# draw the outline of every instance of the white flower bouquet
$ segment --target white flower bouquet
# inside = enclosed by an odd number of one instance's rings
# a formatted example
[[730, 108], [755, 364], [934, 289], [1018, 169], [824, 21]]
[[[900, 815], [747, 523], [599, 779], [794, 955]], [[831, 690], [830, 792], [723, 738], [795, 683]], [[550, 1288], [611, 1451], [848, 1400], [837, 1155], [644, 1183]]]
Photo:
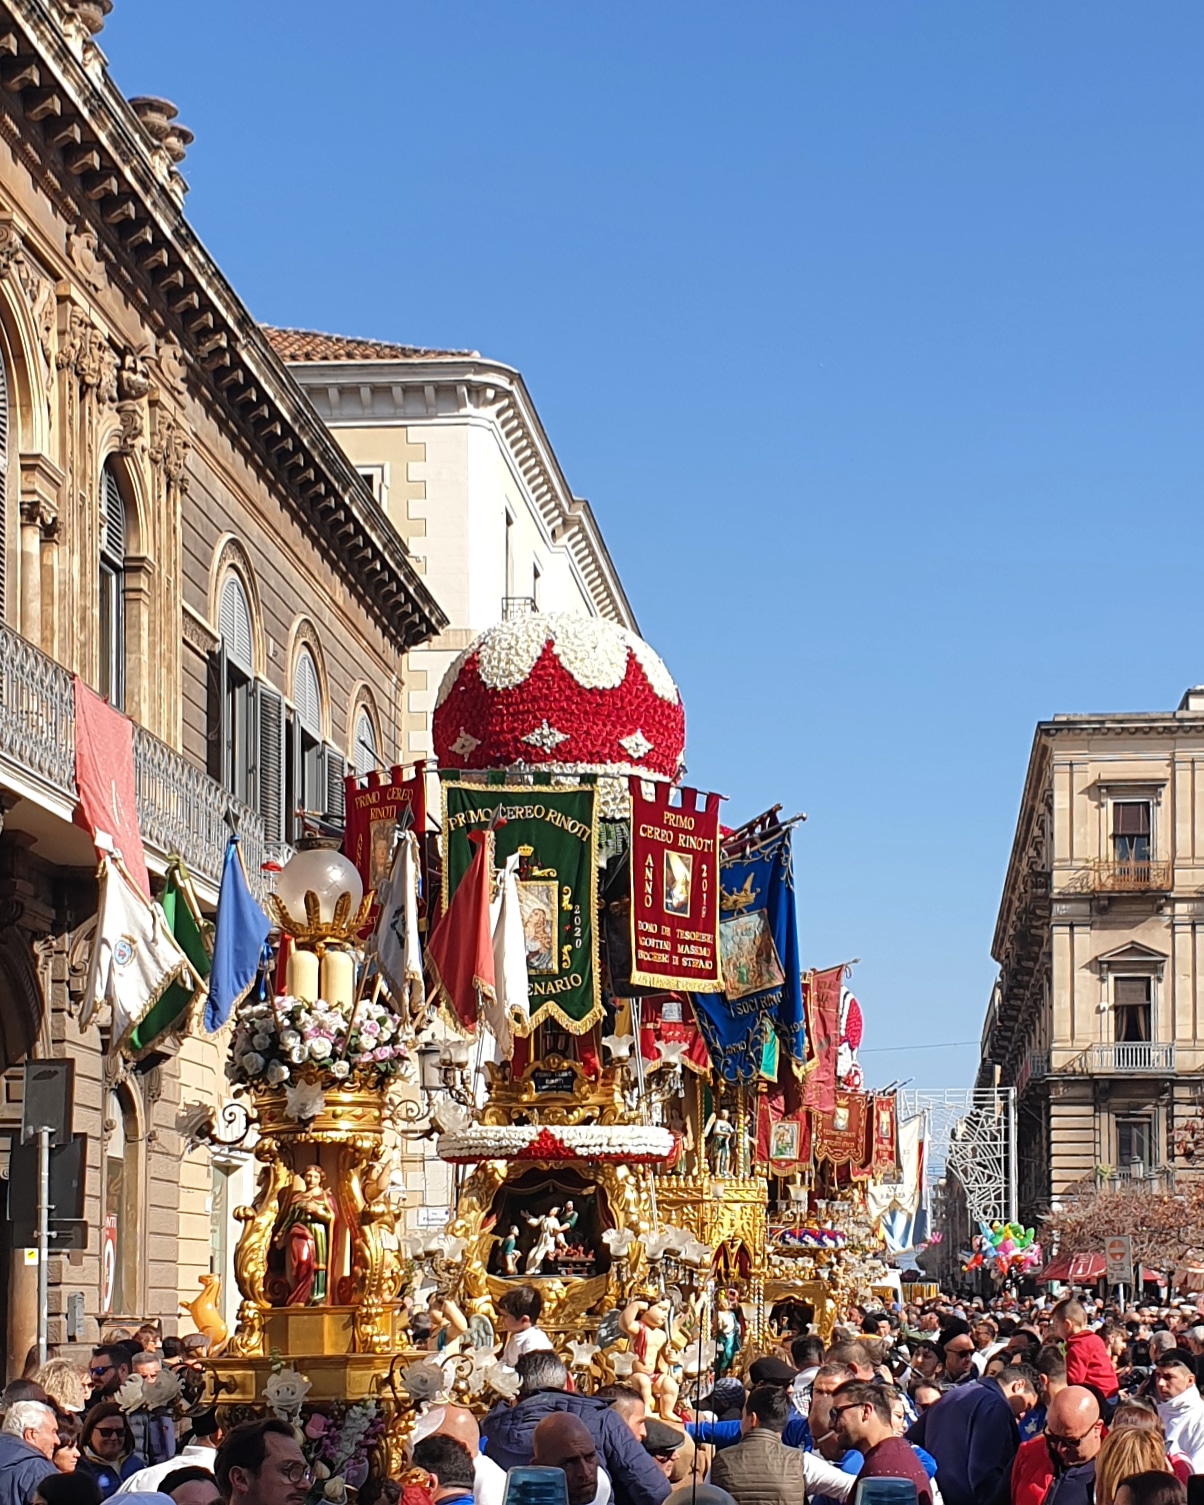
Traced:
[[248, 999], [238, 1011], [225, 1073], [232, 1082], [259, 1088], [286, 1088], [319, 1073], [340, 1084], [376, 1087], [402, 1071], [409, 1058], [399, 1017], [382, 1002], [362, 999], [357, 1004], [338, 1006], [319, 1000], [312, 1003], [286, 994], [271, 1000]]

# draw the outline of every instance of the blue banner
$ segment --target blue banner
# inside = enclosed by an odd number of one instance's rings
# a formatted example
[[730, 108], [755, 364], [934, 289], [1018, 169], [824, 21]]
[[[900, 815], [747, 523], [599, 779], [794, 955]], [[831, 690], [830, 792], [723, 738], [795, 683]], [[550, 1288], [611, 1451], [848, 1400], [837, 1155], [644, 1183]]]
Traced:
[[270, 928], [269, 920], [250, 894], [236, 836], [227, 843], [216, 915], [212, 961], [204, 1020], [204, 1028], [211, 1033], [220, 1028], [254, 985], [264, 945]]
[[713, 1065], [728, 1082], [752, 1081], [761, 1073], [766, 1044], [775, 1039], [793, 1064], [801, 1066], [805, 1058], [805, 1038], [790, 830], [769, 838], [751, 856], [720, 864], [721, 905], [720, 944], [724, 982], [723, 994], [694, 994], [696, 1015]]

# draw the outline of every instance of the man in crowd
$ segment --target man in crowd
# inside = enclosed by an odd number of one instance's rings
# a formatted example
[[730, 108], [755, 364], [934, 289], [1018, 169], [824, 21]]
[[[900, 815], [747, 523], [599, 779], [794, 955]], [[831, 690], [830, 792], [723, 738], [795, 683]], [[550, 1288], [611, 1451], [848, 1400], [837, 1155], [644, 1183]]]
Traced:
[[232, 1428], [217, 1451], [215, 1465], [217, 1492], [228, 1505], [303, 1505], [313, 1481], [309, 1466], [289, 1424], [275, 1417], [241, 1423]]
[[89, 1375], [91, 1390], [91, 1403], [114, 1399], [117, 1392], [129, 1377], [130, 1370], [128, 1354], [121, 1345], [104, 1345], [93, 1349]]
[[613, 1412], [620, 1417], [637, 1441], [641, 1443], [645, 1442], [647, 1421], [645, 1402], [639, 1392], [627, 1386], [615, 1384], [598, 1393], [600, 1397], [608, 1402]]
[[862, 1455], [858, 1478], [883, 1477], [908, 1478], [915, 1484], [919, 1505], [932, 1505], [932, 1493], [928, 1477], [910, 1444], [895, 1434], [890, 1400], [883, 1387], [851, 1380], [837, 1388], [829, 1414], [831, 1422], [842, 1444]]
[[1204, 1400], [1196, 1386], [1194, 1371], [1189, 1358], [1175, 1350], [1161, 1354], [1155, 1366], [1153, 1379], [1159, 1417], [1162, 1421], [1168, 1453], [1174, 1451], [1185, 1456], [1193, 1473], [1204, 1473]]
[[185, 1467], [201, 1468], [213, 1475], [217, 1450], [222, 1434], [216, 1420], [216, 1411], [197, 1414], [192, 1420], [192, 1437], [178, 1454], [168, 1460], [154, 1464], [133, 1474], [122, 1483], [122, 1493], [159, 1492], [163, 1479], [172, 1472]]
[[668, 1480], [673, 1484], [677, 1471], [676, 1466], [680, 1450], [688, 1445], [692, 1456], [693, 1444], [685, 1432], [654, 1417], [646, 1421], [643, 1442], [645, 1450]]
[[785, 1388], [763, 1384], [752, 1391], [746, 1402], [740, 1443], [717, 1453], [711, 1467], [711, 1483], [730, 1492], [737, 1505], [798, 1505], [807, 1497], [820, 1494], [841, 1502], [849, 1497], [855, 1484], [854, 1477], [824, 1462], [819, 1456], [785, 1444], [782, 1435], [793, 1410]]
[[907, 1439], [926, 1449], [937, 1460], [937, 1480], [945, 1505], [985, 1505], [1006, 1475], [1019, 1445], [1017, 1418], [1038, 1402], [1039, 1379], [1028, 1366], [1012, 1366], [998, 1379], [987, 1378], [961, 1383], [948, 1390], [936, 1404], [923, 1413], [907, 1432]]
[[[174, 1460], [176, 1452], [176, 1438], [174, 1422], [164, 1406], [141, 1406], [126, 1412], [134, 1439], [136, 1454], [152, 1465]], [[131, 1356], [132, 1373], [147, 1387], [153, 1386], [161, 1371], [161, 1361], [157, 1352], [141, 1350]]]
[[1034, 1366], [1040, 1385], [1040, 1393], [1037, 1404], [1021, 1418], [1018, 1425], [1022, 1444], [1038, 1436], [1045, 1430], [1048, 1409], [1053, 1399], [1067, 1387], [1066, 1362], [1060, 1346], [1056, 1344], [1046, 1344], [1038, 1352]]
[[52, 1459], [59, 1440], [55, 1414], [51, 1407], [36, 1401], [18, 1401], [8, 1406], [0, 1424], [0, 1505], [27, 1505], [41, 1480], [56, 1472]]
[[[182, 1466], [177, 1465], [164, 1476], [156, 1492], [169, 1496], [175, 1505], [213, 1505], [216, 1498], [216, 1484], [211, 1471], [195, 1467]], [[122, 1493], [114, 1497], [119, 1499], [129, 1492], [123, 1483]]]
[[811, 1388], [817, 1372], [825, 1359], [824, 1346], [819, 1337], [803, 1336], [794, 1339], [791, 1345], [791, 1356], [797, 1372], [791, 1387], [792, 1398], [795, 1408], [801, 1416], [806, 1417], [810, 1408]]
[[468, 1408], [455, 1405], [433, 1406], [420, 1417], [411, 1434], [414, 1445], [429, 1436], [439, 1435], [452, 1438], [465, 1448], [473, 1462], [473, 1493], [475, 1505], [503, 1505], [507, 1475], [497, 1464], [480, 1451], [480, 1433], [477, 1419]]
[[[463, 1445], [450, 1436], [433, 1434], [414, 1446], [412, 1454], [413, 1467], [426, 1473], [426, 1484], [431, 1493], [432, 1505], [473, 1505], [473, 1470], [472, 1459]], [[573, 1499], [570, 1493], [570, 1505], [579, 1505]]]
[[534, 1430], [532, 1463], [536, 1466], [561, 1469], [566, 1477], [568, 1505], [604, 1505], [610, 1497], [609, 1481], [600, 1469], [597, 1449], [589, 1430], [580, 1418], [564, 1411], [547, 1415]]
[[963, 1319], [952, 1319], [941, 1333], [940, 1344], [942, 1350], [945, 1378], [948, 1385], [959, 1386], [974, 1380], [976, 1376], [973, 1360], [977, 1350], [967, 1324]]
[[546, 1416], [565, 1411], [580, 1417], [590, 1434], [612, 1484], [617, 1505], [659, 1505], [669, 1492], [668, 1482], [625, 1423], [602, 1398], [567, 1391], [568, 1373], [562, 1361], [551, 1351], [541, 1350], [522, 1355], [515, 1366], [521, 1382], [518, 1400], [513, 1406], [499, 1404], [483, 1420], [480, 1428], [487, 1454], [504, 1470], [531, 1462], [535, 1429]]
[[975, 1373], [980, 1376], [984, 1373], [987, 1361], [998, 1348], [998, 1326], [991, 1318], [979, 1317], [971, 1328], [970, 1335], [974, 1344], [974, 1351], [972, 1361]]
[[1049, 1403], [1044, 1434], [1023, 1443], [1015, 1456], [1010, 1483], [1010, 1505], [1088, 1505], [1093, 1505], [1096, 1459], [1102, 1444], [1103, 1430], [1099, 1401], [1094, 1392], [1083, 1387], [1071, 1386], [1062, 1388]]

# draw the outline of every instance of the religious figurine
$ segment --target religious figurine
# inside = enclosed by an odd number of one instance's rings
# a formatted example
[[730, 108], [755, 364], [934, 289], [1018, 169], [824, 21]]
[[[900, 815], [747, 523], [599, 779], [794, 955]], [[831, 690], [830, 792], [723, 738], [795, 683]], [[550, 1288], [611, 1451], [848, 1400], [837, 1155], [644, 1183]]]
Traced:
[[717, 1296], [716, 1330], [716, 1349], [715, 1372], [717, 1377], [722, 1377], [729, 1372], [741, 1347], [741, 1339], [739, 1321], [731, 1293], [722, 1289]]
[[506, 1236], [498, 1240], [498, 1261], [503, 1275], [514, 1276], [518, 1274], [518, 1245], [519, 1230], [516, 1225], [511, 1225]]
[[568, 1252], [567, 1234], [573, 1231], [579, 1219], [579, 1213], [575, 1210], [573, 1201], [569, 1198], [565, 1204], [560, 1222], [560, 1231], [556, 1234], [555, 1249], [557, 1253]]
[[673, 1374], [673, 1356], [668, 1327], [670, 1311], [668, 1302], [662, 1299], [653, 1301], [636, 1299], [629, 1302], [620, 1314], [618, 1324], [620, 1331], [629, 1339], [629, 1350], [635, 1358], [630, 1378], [643, 1397], [647, 1414], [658, 1415], [667, 1420], [674, 1415], [680, 1387]]
[[462, 1339], [469, 1333], [469, 1323], [458, 1305], [448, 1296], [435, 1292], [429, 1297], [427, 1313], [430, 1320], [430, 1331], [425, 1345], [428, 1351], [441, 1352], [455, 1352], [460, 1348]]
[[713, 1176], [721, 1180], [730, 1176], [731, 1155], [736, 1132], [727, 1109], [721, 1108], [711, 1115], [704, 1131], [704, 1139], [707, 1148], [708, 1162]]
[[301, 1186], [294, 1185], [272, 1244], [274, 1248], [283, 1250], [285, 1278], [288, 1288], [284, 1305], [316, 1305], [326, 1301], [331, 1233], [336, 1214], [335, 1206], [326, 1185], [325, 1174], [317, 1164], [305, 1167]]
[[562, 1236], [563, 1229], [558, 1217], [560, 1209], [557, 1205], [542, 1217], [534, 1217], [528, 1214], [522, 1214], [528, 1225], [538, 1230], [536, 1241], [526, 1258], [525, 1271], [528, 1275], [540, 1273], [543, 1263], [552, 1256], [556, 1248], [558, 1239]]

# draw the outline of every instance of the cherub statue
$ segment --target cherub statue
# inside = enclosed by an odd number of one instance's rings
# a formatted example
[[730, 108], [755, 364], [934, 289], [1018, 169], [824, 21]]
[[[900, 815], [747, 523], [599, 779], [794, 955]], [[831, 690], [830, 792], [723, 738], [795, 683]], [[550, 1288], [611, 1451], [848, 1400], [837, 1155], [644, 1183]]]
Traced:
[[498, 1260], [502, 1275], [513, 1276], [518, 1275], [518, 1246], [519, 1230], [517, 1225], [511, 1225], [505, 1237], [498, 1238]]
[[679, 1385], [673, 1374], [673, 1355], [669, 1330], [670, 1303], [662, 1299], [650, 1301], [638, 1298], [629, 1302], [619, 1316], [618, 1327], [628, 1339], [630, 1351], [634, 1357], [631, 1379], [642, 1395], [647, 1413], [669, 1420], [673, 1417], [679, 1393]]

